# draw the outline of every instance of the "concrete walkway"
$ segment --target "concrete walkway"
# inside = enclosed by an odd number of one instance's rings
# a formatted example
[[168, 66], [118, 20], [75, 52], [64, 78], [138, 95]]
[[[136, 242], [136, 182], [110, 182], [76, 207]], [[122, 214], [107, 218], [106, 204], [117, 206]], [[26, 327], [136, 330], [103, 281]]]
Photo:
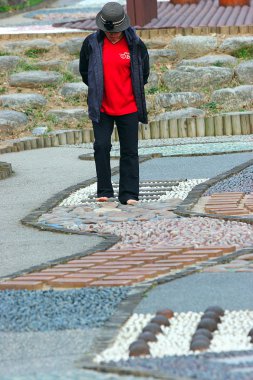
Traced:
[[[0, 182], [0, 243], [0, 253], [1, 259], [0, 276], [7, 276], [17, 271], [23, 270], [44, 263], [48, 263], [52, 260], [82, 252], [100, 243], [103, 239], [96, 236], [85, 236], [69, 235], [44, 232], [21, 225], [20, 220], [55, 194], [71, 186], [84, 181], [95, 176], [95, 167], [93, 162], [79, 160], [78, 155], [81, 151], [74, 148], [47, 148], [16, 153], [1, 155], [1, 161], [10, 162], [15, 173], [12, 177]], [[113, 165], [118, 165], [115, 161]]]

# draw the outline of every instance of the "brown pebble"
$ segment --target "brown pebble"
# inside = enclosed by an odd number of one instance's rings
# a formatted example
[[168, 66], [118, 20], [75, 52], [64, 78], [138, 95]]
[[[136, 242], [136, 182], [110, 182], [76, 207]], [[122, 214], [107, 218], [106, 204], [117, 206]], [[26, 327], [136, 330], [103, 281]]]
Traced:
[[170, 326], [170, 322], [169, 322], [168, 318], [163, 315], [157, 315], [153, 318], [152, 318], [150, 322], [152, 323], [156, 323], [160, 325], [161, 326]]
[[142, 332], [144, 332], [148, 331], [156, 335], [157, 334], [162, 332], [160, 325], [159, 325], [156, 323], [150, 323], [152, 322], [148, 323], [143, 329]]
[[201, 318], [202, 319], [208, 318], [213, 319], [218, 323], [221, 323], [221, 320], [219, 315], [213, 311], [208, 311], [206, 312], [205, 312]]
[[129, 356], [136, 356], [149, 355], [150, 353], [149, 347], [145, 341], [141, 340], [138, 340], [134, 342], [130, 345], [132, 347], [130, 348], [129, 346]]
[[223, 309], [221, 307], [214, 305], [216, 306], [210, 306], [205, 310], [205, 314], [208, 311], [213, 311], [220, 316], [224, 316], [224, 312], [225, 313]]
[[173, 317], [174, 316], [174, 312], [172, 310], [168, 309], [163, 309], [158, 311], [157, 311], [156, 315], [162, 315], [168, 318], [169, 319]]
[[208, 329], [208, 330], [212, 332], [216, 330], [217, 328], [217, 322], [213, 319], [207, 318], [203, 318], [205, 319], [201, 319], [197, 327], [197, 329], [202, 328]]

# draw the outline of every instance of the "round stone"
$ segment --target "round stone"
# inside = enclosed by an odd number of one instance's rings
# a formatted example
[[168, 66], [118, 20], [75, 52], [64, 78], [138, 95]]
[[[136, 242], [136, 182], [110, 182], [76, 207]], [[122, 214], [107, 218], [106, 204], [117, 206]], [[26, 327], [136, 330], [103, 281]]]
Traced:
[[157, 340], [157, 339], [156, 335], [151, 332], [147, 331], [144, 332], [143, 332], [138, 336], [138, 340], [144, 340], [146, 342], [156, 342]]
[[214, 319], [217, 323], [221, 323], [221, 320], [219, 315], [213, 311], [209, 311], [205, 312], [203, 316], [202, 315], [201, 320], [207, 318]]
[[199, 323], [197, 328], [200, 329], [198, 328], [203, 328], [208, 330], [212, 332], [216, 330], [217, 328], [217, 323], [214, 319], [208, 318], [203, 318]]
[[162, 332], [160, 325], [156, 323], [151, 323], [151, 322], [147, 324], [146, 327], [143, 328], [143, 332], [146, 332], [147, 331], [152, 333], [156, 335], [157, 334]]
[[202, 351], [208, 349], [210, 345], [210, 341], [206, 338], [202, 337], [198, 337], [191, 342], [190, 347], [191, 350], [194, 351], [199, 350], [197, 351]]
[[168, 309], [163, 309], [158, 311], [157, 311], [156, 315], [162, 315], [168, 318], [169, 319], [173, 317], [174, 316], [174, 312], [172, 310]]
[[249, 336], [253, 338], [253, 328], [249, 331], [248, 336]]
[[170, 322], [169, 322], [168, 318], [167, 318], [163, 315], [157, 315], [153, 318], [152, 318], [150, 322], [152, 323], [156, 323], [161, 326], [170, 326]]
[[150, 353], [149, 347], [148, 346], [146, 342], [141, 340], [137, 340], [131, 344], [131, 349], [129, 346], [129, 356], [136, 356], [149, 355]]
[[216, 306], [211, 306], [206, 309], [204, 313], [206, 313], [208, 311], [212, 311], [219, 315], [220, 316], [224, 316], [224, 311], [221, 307], [214, 305]]
[[212, 334], [208, 329], [200, 328], [196, 330], [192, 337], [192, 339], [198, 336], [202, 336], [207, 337], [210, 341], [213, 337]]

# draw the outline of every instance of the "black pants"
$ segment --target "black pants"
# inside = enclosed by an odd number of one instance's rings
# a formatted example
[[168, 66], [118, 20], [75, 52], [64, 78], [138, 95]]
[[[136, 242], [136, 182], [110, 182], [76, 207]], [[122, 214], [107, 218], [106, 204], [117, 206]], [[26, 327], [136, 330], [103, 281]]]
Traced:
[[94, 146], [94, 154], [97, 176], [97, 197], [114, 197], [111, 179], [110, 153], [111, 149], [111, 137], [115, 122], [117, 127], [120, 144], [120, 170], [119, 193], [119, 201], [124, 204], [130, 199], [138, 200], [139, 190], [139, 171], [138, 148], [138, 118], [137, 113], [133, 113], [120, 116], [111, 116], [101, 112], [100, 120], [99, 123], [93, 122], [93, 126], [95, 139]]

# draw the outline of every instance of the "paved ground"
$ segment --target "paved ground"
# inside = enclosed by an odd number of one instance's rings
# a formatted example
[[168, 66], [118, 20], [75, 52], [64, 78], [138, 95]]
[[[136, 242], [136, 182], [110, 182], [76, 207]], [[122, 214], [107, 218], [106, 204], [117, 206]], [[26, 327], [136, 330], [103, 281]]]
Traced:
[[90, 237], [82, 236], [58, 234], [47, 232], [41, 232], [35, 229], [28, 228], [21, 225], [20, 220], [52, 196], [70, 186], [84, 181], [95, 176], [94, 162], [87, 162], [79, 160], [77, 150], [73, 148], [60, 149], [48, 148], [47, 149], [35, 150], [5, 155], [1, 155], [1, 161], [10, 162], [15, 173], [11, 178], [1, 181], [0, 192], [0, 203], [1, 207], [0, 220], [1, 261], [0, 276], [6, 276], [18, 271], [37, 265], [68, 255], [72, 255], [86, 250], [102, 241], [102, 239], [95, 236]]

